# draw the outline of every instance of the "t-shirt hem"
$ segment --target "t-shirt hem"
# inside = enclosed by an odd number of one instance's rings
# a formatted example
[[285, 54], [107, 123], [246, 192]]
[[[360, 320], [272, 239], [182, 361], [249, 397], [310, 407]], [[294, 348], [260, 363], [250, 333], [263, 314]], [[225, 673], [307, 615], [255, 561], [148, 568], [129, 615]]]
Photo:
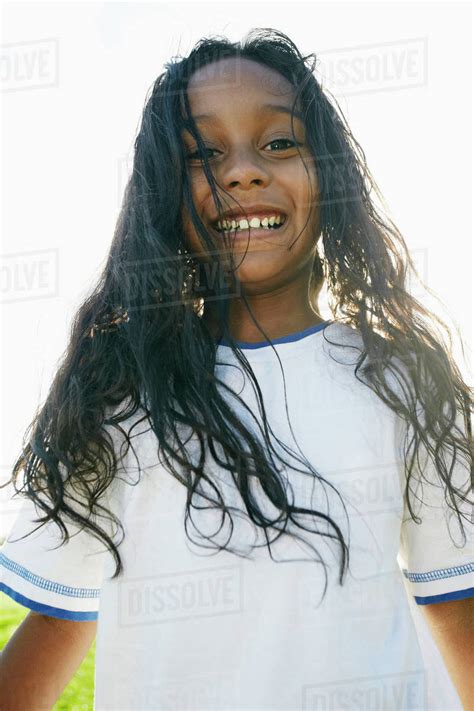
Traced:
[[3, 592], [15, 601], [33, 611], [38, 613], [63, 619], [67, 619], [75, 621], [96, 621], [98, 618], [98, 611], [76, 611], [68, 610], [44, 604], [31, 599], [23, 595], [5, 584], [0, 582], [0, 591]]
[[453, 600], [467, 599], [468, 598], [474, 597], [474, 587], [470, 587], [463, 590], [458, 590], [450, 592], [437, 595], [425, 596], [423, 597], [414, 595], [414, 599], [418, 605], [423, 605], [442, 602]]
[[65, 618], [70, 615], [69, 619], [96, 619], [99, 606], [100, 588], [84, 587], [69, 585], [42, 576], [30, 570], [19, 562], [8, 557], [0, 550], [0, 589], [23, 605], [42, 613]]
[[430, 604], [434, 602], [439, 602], [473, 596], [474, 584], [474, 563], [466, 562], [459, 565], [453, 565], [421, 572], [408, 571], [405, 567], [402, 571], [412, 595], [418, 604]]

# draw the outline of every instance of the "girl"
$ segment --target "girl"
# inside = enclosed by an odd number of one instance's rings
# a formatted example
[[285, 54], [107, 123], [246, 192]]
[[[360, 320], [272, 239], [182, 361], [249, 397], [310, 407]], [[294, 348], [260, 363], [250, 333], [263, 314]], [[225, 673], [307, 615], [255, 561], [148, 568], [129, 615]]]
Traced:
[[[414, 268], [401, 234], [375, 207], [369, 192], [377, 190], [361, 149], [294, 44], [281, 31], [254, 30], [241, 45], [217, 38], [202, 39], [186, 59], [168, 64], [153, 86], [135, 143], [134, 165], [108, 260], [100, 282], [78, 311], [65, 357], [13, 470], [12, 480], [25, 502], [0, 556], [1, 590], [32, 610], [2, 654], [1, 709], [43, 708], [53, 704], [97, 633], [95, 709], [410, 709], [474, 707], [470, 685], [473, 581], [469, 488], [472, 394], [435, 327], [435, 319], [406, 289], [406, 267]], [[326, 280], [332, 318], [326, 321], [318, 311], [318, 293]]]

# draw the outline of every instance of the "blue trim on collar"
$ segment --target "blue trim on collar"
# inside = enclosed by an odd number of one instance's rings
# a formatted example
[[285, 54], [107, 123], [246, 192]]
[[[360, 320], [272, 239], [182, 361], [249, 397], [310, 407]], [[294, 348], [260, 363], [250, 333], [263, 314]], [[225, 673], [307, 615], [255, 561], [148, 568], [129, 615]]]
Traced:
[[[323, 322], [317, 325], [311, 326], [303, 330], [274, 339], [271, 343], [275, 344], [293, 342], [297, 341], [323, 329], [333, 321], [331, 319]], [[267, 347], [267, 349], [271, 345], [268, 341], [253, 343], [254, 342], [236, 341], [236, 343], [240, 348], [249, 349], [255, 349]], [[223, 338], [217, 345], [222, 345], [230, 348], [230, 343]]]

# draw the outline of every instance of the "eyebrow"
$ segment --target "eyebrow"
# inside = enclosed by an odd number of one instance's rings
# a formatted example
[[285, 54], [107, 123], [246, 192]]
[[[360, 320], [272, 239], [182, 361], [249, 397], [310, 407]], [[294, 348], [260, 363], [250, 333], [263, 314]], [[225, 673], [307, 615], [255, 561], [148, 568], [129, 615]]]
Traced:
[[[293, 113], [296, 118], [303, 122], [303, 115], [296, 108], [292, 113], [292, 109], [288, 106], [275, 104], [264, 104], [263, 106], [259, 107], [259, 111], [265, 114], [274, 113], [282, 113], [289, 114]], [[216, 115], [206, 114], [201, 114], [194, 117], [195, 121], [203, 120], [210, 121], [215, 120], [220, 121]], [[189, 126], [189, 121], [184, 124]]]

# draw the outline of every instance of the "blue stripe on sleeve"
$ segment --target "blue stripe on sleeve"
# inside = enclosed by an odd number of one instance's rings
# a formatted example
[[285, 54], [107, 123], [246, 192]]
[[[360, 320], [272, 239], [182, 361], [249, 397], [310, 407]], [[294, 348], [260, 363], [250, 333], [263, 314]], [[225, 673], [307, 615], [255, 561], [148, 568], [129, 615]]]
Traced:
[[98, 619], [98, 611], [72, 611], [47, 605], [32, 600], [24, 596], [3, 583], [0, 582], [0, 590], [20, 604], [38, 613], [58, 618], [79, 621], [94, 621]]
[[422, 597], [418, 596], [414, 596], [416, 603], [420, 605], [442, 602], [452, 600], [466, 599], [467, 598], [474, 597], [474, 587], [464, 589], [443, 594]]
[[42, 577], [32, 572], [23, 566], [10, 559], [0, 551], [0, 565], [32, 584], [38, 587], [66, 596], [86, 598], [99, 598], [100, 592], [100, 588], [80, 588], [64, 585]]
[[456, 576], [463, 575], [474, 572], [474, 562], [471, 562], [464, 564], [441, 569], [436, 569], [421, 573], [408, 572], [407, 568], [402, 570], [405, 577], [413, 583], [424, 583]]

